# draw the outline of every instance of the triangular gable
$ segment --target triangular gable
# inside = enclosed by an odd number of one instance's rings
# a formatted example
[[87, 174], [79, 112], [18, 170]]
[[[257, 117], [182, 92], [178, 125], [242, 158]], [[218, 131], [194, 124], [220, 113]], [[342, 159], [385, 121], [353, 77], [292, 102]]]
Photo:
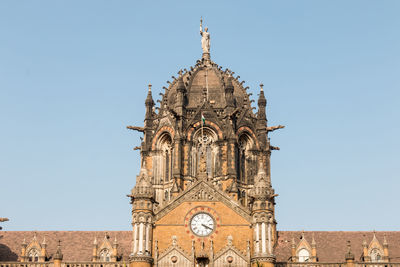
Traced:
[[218, 122], [218, 116], [214, 109], [208, 102], [209, 101], [204, 101], [201, 105], [197, 107], [191, 119], [187, 125], [186, 130], [187, 131], [192, 127], [193, 127], [195, 123], [201, 120], [201, 116], [202, 112], [206, 113], [207, 115], [206, 120], [211, 121], [220, 127], [217, 122]]
[[300, 241], [298, 245], [297, 244], [296, 253], [297, 255], [301, 249], [305, 249], [309, 251], [309, 252], [311, 256], [311, 252], [312, 248], [309, 243], [306, 239], [304, 235], [304, 233], [302, 233], [302, 236]]
[[218, 252], [215, 256], [214, 261], [216, 261], [221, 257], [222, 257], [227, 254], [228, 254], [229, 251], [231, 251], [235, 254], [242, 258], [245, 261], [247, 261], [247, 259], [246, 257], [242, 252], [232, 245], [231, 246], [227, 246]]
[[182, 203], [192, 201], [196, 201], [213, 202], [220, 201], [233, 210], [248, 221], [251, 222], [251, 216], [249, 211], [243, 207], [237, 202], [230, 198], [226, 193], [222, 192], [214, 187], [204, 180], [200, 180], [186, 190], [180, 193], [176, 198], [166, 205], [155, 211], [155, 220], [159, 220], [166, 215], [172, 210], [179, 206]]
[[112, 246], [108, 238], [107, 233], [104, 237], [102, 242], [99, 247], [99, 251], [103, 250], [104, 249], [108, 249], [111, 253], [112, 251]]
[[188, 255], [187, 254], [183, 249], [178, 246], [171, 246], [165, 250], [159, 257], [158, 261], [160, 261], [165, 257], [169, 255], [173, 252], [175, 251], [179, 254], [185, 258], [189, 261], [192, 261], [190, 256]]
[[370, 243], [368, 249], [368, 254], [370, 255], [373, 249], [378, 249], [380, 252], [383, 257], [383, 255], [384, 251], [382, 246], [378, 239], [377, 240], [376, 236], [374, 232], [373, 238]]

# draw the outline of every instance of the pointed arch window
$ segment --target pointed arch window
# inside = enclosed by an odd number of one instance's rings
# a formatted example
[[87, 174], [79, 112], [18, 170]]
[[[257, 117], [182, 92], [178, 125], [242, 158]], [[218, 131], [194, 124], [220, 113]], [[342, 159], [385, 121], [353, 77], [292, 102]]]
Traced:
[[310, 258], [310, 253], [307, 249], [303, 248], [298, 251], [298, 261], [301, 262], [308, 262]]
[[111, 260], [111, 254], [109, 250], [107, 249], [103, 249], [102, 251], [101, 249], [99, 256], [100, 254], [100, 261], [105, 262], [110, 262]]
[[241, 182], [249, 184], [254, 184], [254, 177], [257, 172], [257, 163], [256, 165], [257, 160], [256, 156], [252, 152], [253, 144], [253, 140], [246, 132], [239, 137], [238, 150], [238, 165], [237, 163], [238, 171], [238, 175]]
[[30, 250], [28, 254], [28, 261], [31, 262], [38, 262], [39, 260], [39, 251], [36, 249], [34, 248]]
[[157, 153], [154, 158], [155, 162], [153, 162], [154, 184], [162, 184], [172, 180], [173, 155], [173, 149], [172, 138], [168, 133], [164, 133], [159, 139], [157, 143]]
[[382, 260], [381, 251], [377, 248], [375, 248], [371, 250], [370, 254], [371, 262], [380, 262]]
[[219, 146], [215, 143], [218, 138], [215, 132], [211, 129], [207, 127], [203, 127], [203, 129], [200, 129], [194, 134], [193, 139], [194, 144], [192, 148], [191, 157], [191, 173], [193, 177], [197, 177], [200, 173], [205, 171], [208, 178], [214, 177], [218, 175], [219, 171], [217, 167], [218, 165], [219, 153]]

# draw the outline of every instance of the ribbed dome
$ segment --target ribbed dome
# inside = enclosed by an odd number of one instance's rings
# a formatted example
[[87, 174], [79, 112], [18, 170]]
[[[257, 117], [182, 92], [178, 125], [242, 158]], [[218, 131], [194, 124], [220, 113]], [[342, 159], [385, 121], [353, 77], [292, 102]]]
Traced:
[[214, 62], [205, 60], [198, 60], [195, 66], [183, 72], [180, 71], [178, 77], [172, 76], [173, 81], [169, 82], [169, 86], [166, 90], [164, 97], [164, 103], [168, 104], [169, 107], [173, 107], [176, 103], [178, 88], [182, 86], [181, 80], [183, 81], [186, 91], [186, 100], [185, 107], [188, 109], [196, 109], [206, 96], [208, 90], [208, 99], [215, 109], [224, 109], [227, 105], [225, 95], [225, 90], [227, 86], [228, 77], [230, 79], [234, 89], [233, 93], [235, 105], [238, 107], [250, 107], [250, 100], [245, 88], [243, 86], [244, 81], [239, 82], [239, 76], [233, 78], [234, 72], [227, 69], [224, 70]]

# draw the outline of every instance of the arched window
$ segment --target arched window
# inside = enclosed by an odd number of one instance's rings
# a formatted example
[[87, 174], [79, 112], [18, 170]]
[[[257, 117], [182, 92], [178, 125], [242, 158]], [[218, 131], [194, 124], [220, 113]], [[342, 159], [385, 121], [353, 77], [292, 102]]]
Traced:
[[249, 184], [254, 184], [254, 177], [257, 173], [256, 155], [251, 151], [253, 147], [253, 140], [246, 132], [239, 137], [238, 150], [238, 175], [241, 182]]
[[303, 248], [298, 251], [298, 256], [299, 262], [308, 262], [310, 257], [310, 254], [308, 250], [304, 248]]
[[370, 257], [372, 262], [377, 262], [381, 261], [381, 257], [382, 258], [380, 250], [376, 248], [375, 248], [373, 249], [372, 249], [370, 253]]
[[156, 155], [153, 159], [153, 167], [154, 179], [153, 184], [162, 184], [171, 180], [172, 178], [173, 156], [173, 149], [171, 136], [167, 133], [162, 134], [157, 143], [157, 150]]
[[219, 172], [218, 168], [219, 152], [219, 148], [216, 144], [217, 136], [213, 130], [207, 127], [203, 127], [203, 129], [199, 129], [193, 136], [193, 144], [190, 163], [191, 163], [191, 175], [196, 178], [201, 172], [205, 172], [208, 178], [212, 178], [216, 176]]
[[102, 251], [101, 249], [99, 256], [100, 254], [100, 261], [105, 262], [110, 262], [111, 258], [111, 254], [109, 250], [107, 249], [103, 249]]
[[39, 258], [39, 253], [37, 249], [34, 248], [30, 250], [28, 254], [28, 258], [29, 262], [38, 262]]

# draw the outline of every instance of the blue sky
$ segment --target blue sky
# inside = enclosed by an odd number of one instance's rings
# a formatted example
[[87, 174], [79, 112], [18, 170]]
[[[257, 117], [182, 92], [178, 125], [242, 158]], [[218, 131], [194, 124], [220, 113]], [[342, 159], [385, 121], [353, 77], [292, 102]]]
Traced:
[[244, 80], [255, 98], [262, 81], [268, 101], [267, 114], [270, 125], [284, 124], [287, 128], [271, 133], [271, 143], [282, 148], [272, 154], [272, 182], [278, 195], [276, 210], [279, 230], [398, 230], [398, 211], [400, 180], [400, 91], [400, 1], [254, 1], [250, 3], [243, 1], [44, 1], [10, 1], [0, 1], [0, 217], [9, 217], [10, 221], [2, 224], [5, 230], [130, 230], [130, 202], [126, 196], [134, 185], [139, 166], [139, 153], [131, 149], [140, 143], [139, 134], [126, 130], [126, 125], [142, 125], [147, 84], [152, 83], [155, 97], [178, 70], [192, 66], [201, 56], [199, 21], [201, 15], [211, 34], [211, 58], [219, 65], [230, 68]]

